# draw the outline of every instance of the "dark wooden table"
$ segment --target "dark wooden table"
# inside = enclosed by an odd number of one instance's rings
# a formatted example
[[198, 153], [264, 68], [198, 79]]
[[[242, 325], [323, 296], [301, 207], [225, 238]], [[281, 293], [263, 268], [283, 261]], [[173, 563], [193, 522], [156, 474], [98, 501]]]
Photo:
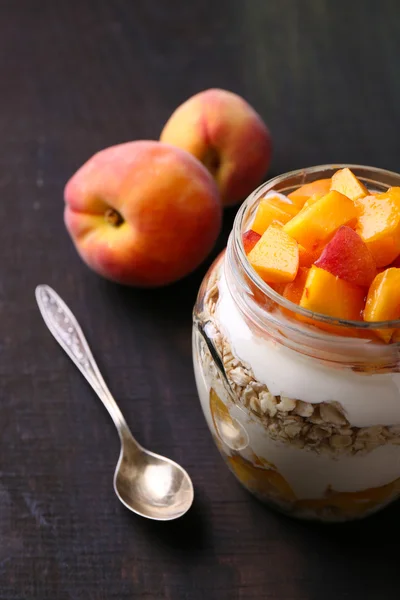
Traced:
[[[95, 151], [112, 144], [137, 138], [157, 138], [165, 120], [179, 103], [197, 91], [218, 85], [244, 95], [269, 123], [274, 139], [274, 158], [270, 173], [326, 162], [357, 162], [400, 171], [400, 37], [398, 0], [331, 2], [324, 0], [173, 0], [3, 0], [0, 4], [0, 248], [3, 267], [0, 284], [1, 337], [0, 386], [0, 600], [154, 600], [339, 600], [389, 600], [400, 596], [399, 560], [400, 506], [395, 506], [361, 524], [325, 527], [292, 521], [267, 510], [242, 490], [225, 468], [209, 435], [196, 394], [191, 361], [191, 309], [206, 265], [182, 282], [160, 291], [139, 291], [110, 284], [90, 272], [79, 259], [63, 227], [63, 186], [71, 174]], [[51, 284], [79, 317], [105, 376], [137, 436], [146, 446], [180, 461], [192, 475], [196, 492], [194, 508], [182, 521], [167, 524], [147, 522], [129, 513], [115, 498], [111, 482], [120, 444], [110, 419], [88, 386], [45, 328], [34, 301], [34, 287], [42, 281]], [[227, 214], [219, 248], [224, 246], [234, 211]]]

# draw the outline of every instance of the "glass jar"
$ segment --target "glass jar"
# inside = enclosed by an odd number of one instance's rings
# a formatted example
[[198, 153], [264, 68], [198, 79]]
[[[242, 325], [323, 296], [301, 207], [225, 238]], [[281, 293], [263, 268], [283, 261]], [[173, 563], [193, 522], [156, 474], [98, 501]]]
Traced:
[[[400, 329], [400, 321], [373, 323], [343, 321], [310, 312], [285, 299], [261, 279], [247, 261], [241, 236], [249, 226], [260, 199], [272, 190], [286, 194], [316, 179], [327, 178], [345, 165], [328, 165], [291, 172], [275, 178], [260, 186], [243, 204], [237, 214], [227, 247], [214, 263], [202, 283], [194, 310], [193, 353], [196, 382], [203, 411], [214, 440], [230, 469], [244, 486], [261, 500], [295, 517], [325, 521], [344, 521], [364, 517], [384, 507], [400, 496], [400, 393], [399, 342], [381, 343], [374, 332], [378, 328]], [[400, 175], [374, 168], [347, 165], [370, 190], [382, 192], [393, 186], [400, 186]]]

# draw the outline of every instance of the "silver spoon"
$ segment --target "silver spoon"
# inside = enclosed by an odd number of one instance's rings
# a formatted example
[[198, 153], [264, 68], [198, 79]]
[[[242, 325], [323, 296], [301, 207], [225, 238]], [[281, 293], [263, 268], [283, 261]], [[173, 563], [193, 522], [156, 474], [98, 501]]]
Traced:
[[133, 437], [121, 412], [99, 371], [80, 326], [71, 312], [55, 291], [47, 285], [38, 285], [35, 291], [36, 299], [43, 318], [52, 334], [82, 373], [100, 398], [113, 420], [121, 439], [121, 451], [114, 476], [114, 490], [121, 502], [129, 509], [137, 514], [150, 519], [164, 521], [176, 519], [186, 513], [192, 504], [194, 495], [192, 482], [188, 474], [181, 466], [169, 459], [144, 449]]

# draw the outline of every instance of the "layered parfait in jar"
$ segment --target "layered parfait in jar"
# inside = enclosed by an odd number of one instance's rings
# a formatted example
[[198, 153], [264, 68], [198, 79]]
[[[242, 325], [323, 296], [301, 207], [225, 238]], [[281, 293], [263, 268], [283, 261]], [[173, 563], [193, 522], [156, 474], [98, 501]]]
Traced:
[[342, 165], [315, 167], [278, 176], [257, 189], [239, 209], [226, 251], [214, 262], [201, 287], [194, 311], [193, 348], [195, 375], [202, 408], [215, 442], [231, 470], [248, 491], [278, 509], [296, 517], [326, 521], [343, 521], [365, 517], [400, 497], [400, 175], [374, 168]]

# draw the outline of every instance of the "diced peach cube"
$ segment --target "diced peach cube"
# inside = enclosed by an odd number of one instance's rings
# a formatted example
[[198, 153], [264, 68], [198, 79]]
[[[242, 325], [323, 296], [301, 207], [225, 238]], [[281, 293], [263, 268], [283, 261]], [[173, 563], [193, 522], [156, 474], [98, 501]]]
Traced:
[[[364, 320], [369, 322], [380, 321], [386, 321], [400, 319], [400, 268], [389, 268], [376, 276], [370, 287], [367, 298], [364, 314]], [[375, 332], [387, 343], [391, 340], [393, 331], [392, 329], [380, 329]]]
[[296, 215], [299, 211], [299, 207], [291, 201], [288, 197], [283, 194], [276, 192], [269, 192], [265, 197], [271, 204], [279, 207], [283, 210], [289, 213], [292, 217]]
[[398, 186], [393, 186], [387, 190], [386, 195], [390, 196], [394, 198], [398, 198], [400, 201], [400, 187]]
[[341, 225], [348, 225], [355, 224], [359, 212], [353, 201], [336, 191], [331, 191], [310, 206], [302, 209], [299, 213], [284, 225], [283, 229], [299, 243], [307, 249], [314, 250], [329, 239]]
[[331, 188], [331, 179], [330, 178], [326, 179], [320, 179], [302, 186], [293, 192], [288, 195], [289, 199], [301, 209], [304, 205], [307, 200], [308, 201], [311, 197], [315, 196], [321, 197], [329, 192]]
[[304, 204], [303, 209], [304, 209], [310, 206], [325, 195], [327, 194], [315, 193], [317, 194], [315, 194], [308, 198]]
[[271, 224], [275, 222], [282, 225], [289, 221], [292, 217], [296, 215], [299, 209], [284, 196], [279, 194], [274, 195], [270, 194], [261, 200], [258, 206], [254, 220], [251, 226], [252, 230], [262, 235]]
[[396, 192], [397, 188], [393, 188], [384, 194], [370, 195], [358, 200], [357, 203], [361, 211], [356, 228], [356, 230], [369, 247], [376, 261], [377, 267], [385, 266], [391, 263], [400, 253], [400, 195], [398, 196]]
[[261, 238], [248, 255], [248, 260], [257, 273], [261, 276], [264, 281], [274, 283], [289, 282], [295, 280], [299, 265], [299, 252], [297, 242], [280, 228], [271, 225], [264, 233]]
[[361, 320], [364, 306], [364, 290], [360, 287], [339, 278], [326, 271], [313, 265], [309, 271], [303, 294], [300, 301], [300, 306], [314, 312], [345, 320]]
[[287, 284], [283, 282], [277, 283], [268, 282], [268, 285], [275, 291], [279, 294], [282, 295], [286, 285], [288, 285]]
[[359, 199], [368, 195], [368, 190], [353, 173], [349, 168], [345, 168], [337, 171], [332, 177], [332, 181], [331, 190], [335, 190], [346, 196], [354, 201]]
[[242, 239], [244, 248], [246, 255], [248, 254], [259, 240], [261, 237], [261, 235], [251, 229], [243, 233]]
[[400, 187], [396, 186], [390, 188], [385, 192], [381, 193], [377, 193], [374, 195], [378, 198], [390, 198], [394, 203], [395, 201], [398, 205], [400, 202]]
[[315, 262], [315, 266], [323, 269], [345, 280], [357, 285], [368, 287], [371, 283], [376, 275], [376, 266], [374, 258], [368, 247], [359, 235], [352, 229], [346, 226], [342, 226], [338, 230], [323, 251], [319, 259]]
[[305, 248], [299, 243], [299, 263], [300, 267], [311, 267], [314, 262], [318, 259], [324, 247], [318, 247], [314, 250], [310, 250]]
[[308, 275], [309, 269], [305, 268], [299, 268], [296, 278], [291, 282], [286, 284], [283, 291], [282, 295], [287, 299], [296, 304], [300, 303], [306, 283]]
[[[398, 255], [390, 264], [389, 266], [392, 267], [400, 268], [400, 255]], [[384, 270], [383, 268], [382, 270]]]
[[399, 254], [400, 250], [400, 240], [398, 235], [389, 235], [381, 239], [377, 239], [366, 243], [375, 259], [377, 266], [382, 267], [387, 267], [392, 261], [393, 257], [395, 257]]

